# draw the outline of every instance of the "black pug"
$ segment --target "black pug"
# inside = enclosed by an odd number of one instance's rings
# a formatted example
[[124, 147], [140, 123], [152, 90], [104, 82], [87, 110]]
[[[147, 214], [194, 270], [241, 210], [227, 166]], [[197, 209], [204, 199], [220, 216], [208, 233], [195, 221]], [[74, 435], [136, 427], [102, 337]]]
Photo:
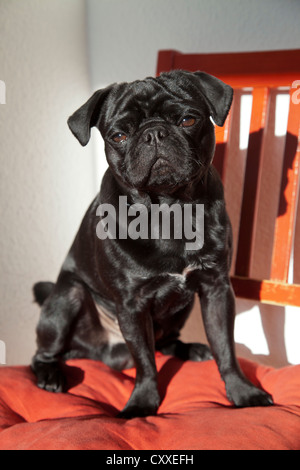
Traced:
[[[119, 416], [129, 418], [156, 414], [160, 404], [155, 359], [155, 349], [185, 360], [200, 361], [215, 358], [229, 398], [237, 407], [267, 406], [273, 403], [270, 395], [257, 388], [246, 379], [239, 366], [234, 351], [234, 334], [235, 300], [229, 277], [232, 246], [231, 226], [226, 212], [222, 183], [212, 164], [215, 147], [214, 121], [218, 126], [223, 126], [232, 103], [233, 89], [220, 80], [203, 72], [174, 71], [160, 76], [130, 83], [115, 84], [97, 92], [67, 120], [70, 128], [83, 147], [89, 142], [91, 127], [96, 126], [103, 136], [109, 167], [103, 179], [101, 190], [89, 208], [55, 284], [41, 282], [34, 286], [35, 299], [42, 306], [41, 317], [37, 329], [38, 348], [31, 364], [40, 387], [51, 392], [63, 392], [64, 378], [60, 365], [63, 360], [82, 357], [100, 360], [117, 370], [136, 366], [136, 378], [135, 387], [128, 403]], [[169, 207], [176, 203], [183, 209], [185, 205], [204, 205], [204, 243], [195, 249], [187, 249], [187, 236], [176, 237], [173, 229], [169, 241], [161, 237], [114, 237], [109, 234], [101, 240], [97, 234], [98, 217], [96, 212], [101, 204], [111, 204], [116, 210], [116, 226], [120, 229], [119, 196], [126, 196], [127, 205], [140, 204], [148, 211], [149, 221], [152, 204]], [[211, 350], [207, 346], [199, 344], [184, 344], [178, 338], [193, 306], [195, 293], [199, 294], [204, 323]], [[196, 220], [195, 211], [191, 211], [189, 223], [195, 228]]]

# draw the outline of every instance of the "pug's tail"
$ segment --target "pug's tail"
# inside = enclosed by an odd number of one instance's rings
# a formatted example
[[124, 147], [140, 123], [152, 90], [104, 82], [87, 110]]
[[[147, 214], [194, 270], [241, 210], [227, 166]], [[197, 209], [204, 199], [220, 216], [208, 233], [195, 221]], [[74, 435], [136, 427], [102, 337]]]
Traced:
[[52, 292], [54, 288], [55, 284], [51, 282], [37, 282], [33, 287], [33, 292], [35, 301], [41, 306], [44, 304], [45, 300], [49, 297]]

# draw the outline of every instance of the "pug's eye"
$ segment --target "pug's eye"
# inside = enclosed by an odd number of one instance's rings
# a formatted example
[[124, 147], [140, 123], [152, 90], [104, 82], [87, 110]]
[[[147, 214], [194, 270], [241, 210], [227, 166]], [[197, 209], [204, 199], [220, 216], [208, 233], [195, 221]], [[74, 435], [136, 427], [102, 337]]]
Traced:
[[122, 133], [119, 133], [113, 136], [113, 141], [117, 143], [125, 142], [127, 140], [127, 136], [126, 135]]
[[183, 118], [180, 124], [181, 127], [191, 127], [195, 124], [196, 120], [196, 119], [190, 116], [187, 116]]

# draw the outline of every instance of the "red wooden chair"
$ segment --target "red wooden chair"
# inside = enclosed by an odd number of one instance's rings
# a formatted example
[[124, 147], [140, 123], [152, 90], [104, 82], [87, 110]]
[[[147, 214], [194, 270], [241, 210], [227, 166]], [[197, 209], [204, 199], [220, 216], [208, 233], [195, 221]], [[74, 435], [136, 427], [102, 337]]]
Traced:
[[[300, 84], [300, 50], [245, 53], [201, 54], [184, 54], [171, 50], [159, 51], [157, 74], [176, 69], [194, 71], [201, 70], [216, 76], [232, 86], [236, 92], [231, 111], [223, 128], [216, 127], [217, 146], [214, 163], [223, 180], [229, 215], [232, 221], [235, 246], [232, 269], [232, 281], [236, 296], [272, 304], [300, 306], [300, 202], [298, 206], [299, 187], [300, 141], [300, 92], [297, 88]], [[246, 103], [252, 102], [250, 114], [248, 109], [248, 123], [244, 112]], [[285, 102], [285, 107], [279, 107]]]

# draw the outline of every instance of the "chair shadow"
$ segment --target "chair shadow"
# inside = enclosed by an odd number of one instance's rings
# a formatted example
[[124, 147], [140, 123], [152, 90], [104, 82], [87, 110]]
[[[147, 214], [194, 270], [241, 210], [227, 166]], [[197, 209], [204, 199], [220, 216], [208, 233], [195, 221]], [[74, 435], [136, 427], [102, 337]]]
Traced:
[[84, 382], [85, 372], [80, 367], [72, 366], [69, 365], [65, 363], [62, 363], [61, 366], [65, 376], [67, 380], [66, 387], [66, 392], [68, 392], [73, 388], [79, 385]]
[[[65, 363], [64, 362], [61, 366], [67, 380], [66, 388], [65, 392], [68, 393], [72, 389], [84, 382], [85, 375], [85, 371], [79, 367], [75, 366], [71, 366]], [[86, 403], [89, 402], [91, 407], [95, 408], [99, 408], [99, 415], [103, 416], [103, 411], [105, 416], [112, 417], [117, 416], [120, 410], [109, 404], [104, 402], [100, 402], [89, 398], [85, 398]]]

